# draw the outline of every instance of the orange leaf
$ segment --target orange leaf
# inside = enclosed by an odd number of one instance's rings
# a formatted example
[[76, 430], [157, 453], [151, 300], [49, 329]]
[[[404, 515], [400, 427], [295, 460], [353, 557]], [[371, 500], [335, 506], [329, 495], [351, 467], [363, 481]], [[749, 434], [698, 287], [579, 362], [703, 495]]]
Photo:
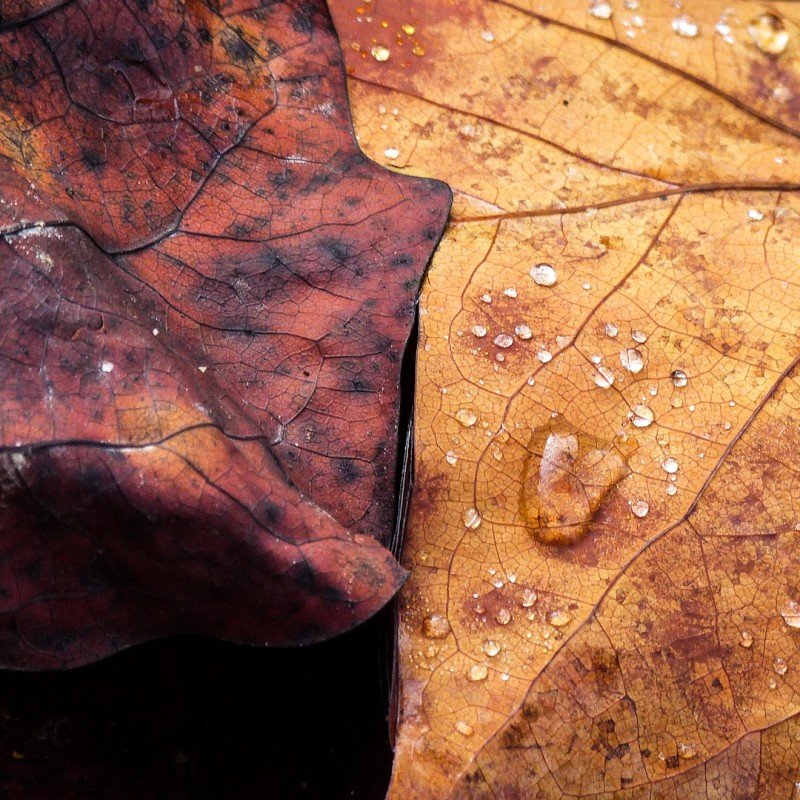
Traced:
[[399, 734], [391, 798], [790, 798], [800, 788], [800, 517], [795, 506], [800, 398], [800, 163], [797, 140], [800, 99], [800, 13], [793, 3], [755, 4], [643, 2], [470, 2], [359, 9], [341, 0], [334, 15], [349, 63], [356, 129], [366, 153], [404, 171], [447, 179], [456, 191], [451, 223], [430, 271], [422, 302], [416, 414], [416, 482], [404, 560], [413, 575], [401, 594]]

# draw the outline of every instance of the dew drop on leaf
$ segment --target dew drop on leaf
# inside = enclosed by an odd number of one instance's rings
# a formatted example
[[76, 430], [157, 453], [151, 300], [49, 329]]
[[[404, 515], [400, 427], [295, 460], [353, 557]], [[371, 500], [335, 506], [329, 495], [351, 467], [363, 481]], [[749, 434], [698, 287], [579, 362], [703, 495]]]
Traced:
[[383, 45], [376, 45], [371, 48], [371, 54], [374, 59], [379, 62], [385, 62], [389, 59], [390, 55], [390, 49]]
[[450, 631], [450, 627], [446, 618], [440, 615], [432, 614], [424, 618], [421, 627], [423, 637], [434, 639], [442, 639], [446, 637]]
[[634, 330], [631, 335], [631, 338], [636, 342], [640, 344], [646, 342], [648, 337], [646, 333], [640, 330]]
[[467, 674], [468, 680], [475, 682], [483, 681], [488, 676], [488, 667], [484, 662], [479, 664], [474, 664], [469, 670]]
[[481, 524], [482, 519], [478, 511], [474, 508], [469, 508], [464, 511], [463, 518], [464, 526], [468, 529], [477, 529]]
[[487, 333], [487, 329], [482, 325], [477, 324], [472, 327], [471, 331], [476, 338], [481, 338], [485, 337]]
[[748, 26], [747, 30], [754, 43], [762, 52], [772, 55], [780, 55], [786, 48], [789, 41], [789, 34], [782, 19], [774, 14], [770, 13], [762, 13], [753, 19]]
[[459, 409], [456, 413], [455, 417], [460, 424], [465, 427], [473, 427], [477, 421], [477, 415], [474, 411], [467, 409]]
[[670, 375], [673, 385], [678, 388], [682, 388], [686, 386], [688, 382], [688, 378], [686, 373], [682, 370], [676, 369]]
[[750, 648], [753, 643], [753, 638], [752, 634], [747, 631], [740, 631], [740, 645], [745, 648]]
[[783, 607], [781, 611], [781, 615], [788, 626], [794, 629], [800, 629], [800, 603], [793, 601], [788, 601]]
[[642, 354], [637, 348], [628, 348], [620, 352], [620, 362], [625, 369], [635, 374], [641, 371], [644, 366], [644, 359]]
[[551, 352], [545, 349], [541, 349], [537, 354], [537, 359], [543, 363], [547, 363], [551, 361], [553, 357]]
[[630, 507], [633, 515], [639, 518], [645, 518], [649, 512], [649, 504], [643, 500], [638, 500], [631, 502]]
[[604, 330], [606, 335], [611, 338], [617, 337], [619, 331], [617, 326], [610, 322], [606, 324]]
[[456, 464], [458, 460], [457, 454], [451, 450], [445, 454], [445, 459], [451, 466]]
[[492, 640], [486, 640], [483, 644], [482, 649], [485, 654], [490, 657], [495, 657], [500, 653], [501, 649], [500, 645], [496, 641]]
[[785, 675], [788, 670], [788, 664], [786, 660], [778, 655], [773, 661], [773, 668], [776, 673], [780, 676]]
[[530, 608], [537, 602], [538, 596], [535, 590], [530, 588], [526, 588], [523, 592], [521, 602], [521, 606], [524, 608]]
[[613, 372], [610, 368], [604, 365], [597, 365], [594, 377], [594, 383], [600, 388], [606, 389], [611, 387], [615, 380]]
[[496, 621], [501, 625], [507, 625], [511, 622], [512, 616], [510, 611], [506, 608], [502, 607], [498, 611], [495, 617]]
[[515, 327], [515, 333], [520, 339], [524, 340], [528, 340], [532, 338], [532, 333], [531, 329], [528, 325], [524, 324], [520, 324]]
[[537, 285], [549, 287], [554, 285], [557, 281], [557, 274], [555, 269], [549, 264], [541, 263], [532, 267], [529, 274]]
[[513, 344], [513, 338], [509, 335], [504, 333], [500, 333], [495, 337], [494, 342], [495, 345], [502, 348], [510, 348]]
[[635, 427], [640, 428], [648, 427], [654, 420], [654, 413], [651, 408], [643, 404], [637, 404], [632, 410], [633, 413], [632, 422]]
[[591, 0], [588, 9], [588, 13], [592, 16], [599, 19], [608, 20], [613, 16], [613, 10], [611, 4], [606, 0]]
[[545, 544], [573, 544], [583, 539], [588, 532], [595, 514], [609, 493], [630, 471], [621, 454], [612, 444], [572, 427], [561, 417], [556, 417], [547, 425], [533, 431], [527, 448], [528, 454], [523, 471], [520, 509], [535, 538]]
[[572, 622], [573, 618], [572, 614], [568, 610], [562, 609], [557, 609], [549, 613], [547, 618], [549, 623], [554, 627], [559, 628], [567, 626]]
[[699, 27], [696, 21], [688, 15], [683, 14], [673, 19], [671, 25], [674, 32], [680, 36], [688, 38], [693, 38], [699, 35]]
[[664, 471], [671, 475], [676, 473], [679, 468], [679, 464], [677, 460], [673, 457], [668, 457], [662, 461], [662, 467]]
[[456, 731], [466, 737], [472, 736], [474, 732], [473, 726], [463, 720], [458, 720], [455, 725]]

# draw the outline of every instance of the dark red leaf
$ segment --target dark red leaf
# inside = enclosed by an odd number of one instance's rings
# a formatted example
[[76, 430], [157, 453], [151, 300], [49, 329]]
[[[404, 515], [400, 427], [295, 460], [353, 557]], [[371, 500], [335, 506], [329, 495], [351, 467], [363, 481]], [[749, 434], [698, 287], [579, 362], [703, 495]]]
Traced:
[[295, 644], [318, 640], [350, 628], [383, 606], [403, 581], [403, 573], [384, 546], [393, 515], [400, 360], [409, 334], [419, 279], [445, 221], [450, 196], [443, 184], [391, 174], [368, 161], [356, 147], [348, 114], [340, 54], [323, 2], [85, 2], [0, 4], [0, 232], [2, 339], [0, 369], [0, 659], [6, 667], [37, 668], [71, 666], [97, 659], [134, 642], [176, 632], [196, 632], [248, 643]]

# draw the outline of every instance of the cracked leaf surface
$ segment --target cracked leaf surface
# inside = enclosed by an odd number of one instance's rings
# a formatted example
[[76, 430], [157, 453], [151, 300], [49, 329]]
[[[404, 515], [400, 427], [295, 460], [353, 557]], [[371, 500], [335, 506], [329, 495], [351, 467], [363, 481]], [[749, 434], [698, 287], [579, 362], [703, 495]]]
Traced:
[[[800, 776], [800, 720], [797, 447], [800, 196], [797, 123], [800, 29], [795, 4], [774, 3], [790, 42], [779, 55], [762, 52], [747, 28], [766, 9], [759, 4], [642, 3], [640, 10], [613, 3], [610, 20], [591, 14], [587, 2], [447, 2], [397, 10], [380, 7], [369, 21], [349, 2], [337, 3], [335, 17], [348, 62], [357, 131], [366, 152], [403, 171], [448, 179], [456, 191], [450, 223], [423, 290], [416, 411], [416, 480], [404, 561], [413, 573], [401, 595], [399, 732], [391, 798], [615, 798], [794, 798]], [[370, 57], [373, 42], [391, 50], [385, 62]]]
[[403, 580], [403, 572], [384, 547], [392, 523], [400, 361], [412, 321], [417, 284], [447, 215], [448, 192], [441, 184], [391, 174], [366, 159], [355, 144], [346, 101], [340, 51], [322, 2], [86, 2], [68, 3], [0, 2], [0, 260], [3, 270], [0, 404], [0, 485], [3, 535], [0, 574], [0, 660], [3, 666], [33, 668], [75, 666], [150, 637], [188, 631], [257, 644], [307, 643], [348, 629], [383, 606]]

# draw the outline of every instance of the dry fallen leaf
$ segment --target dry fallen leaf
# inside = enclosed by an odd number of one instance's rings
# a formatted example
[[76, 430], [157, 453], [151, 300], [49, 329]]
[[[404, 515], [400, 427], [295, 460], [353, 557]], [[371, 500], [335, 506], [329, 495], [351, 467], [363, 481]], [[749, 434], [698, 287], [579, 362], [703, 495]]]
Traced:
[[401, 595], [399, 732], [391, 798], [650, 798], [793, 798], [800, 789], [800, 513], [797, 500], [800, 321], [800, 11], [794, 3], [660, 2], [435, 2], [406, 6], [336, 0], [334, 17], [348, 58], [355, 127], [366, 153], [402, 171], [446, 179], [457, 190], [450, 226], [432, 265], [422, 301], [416, 416], [416, 481], [404, 561], [413, 573]]
[[405, 576], [385, 547], [393, 520], [400, 361], [413, 322], [416, 287], [446, 218], [450, 192], [442, 185], [394, 174], [368, 161], [356, 146], [347, 109], [340, 51], [322, 0], [237, 3], [142, 1], [0, 2], [0, 262], [3, 268], [0, 416], [0, 667], [51, 668], [84, 664], [142, 640], [175, 633], [200, 633], [253, 644], [307, 644], [349, 629], [386, 604]]

